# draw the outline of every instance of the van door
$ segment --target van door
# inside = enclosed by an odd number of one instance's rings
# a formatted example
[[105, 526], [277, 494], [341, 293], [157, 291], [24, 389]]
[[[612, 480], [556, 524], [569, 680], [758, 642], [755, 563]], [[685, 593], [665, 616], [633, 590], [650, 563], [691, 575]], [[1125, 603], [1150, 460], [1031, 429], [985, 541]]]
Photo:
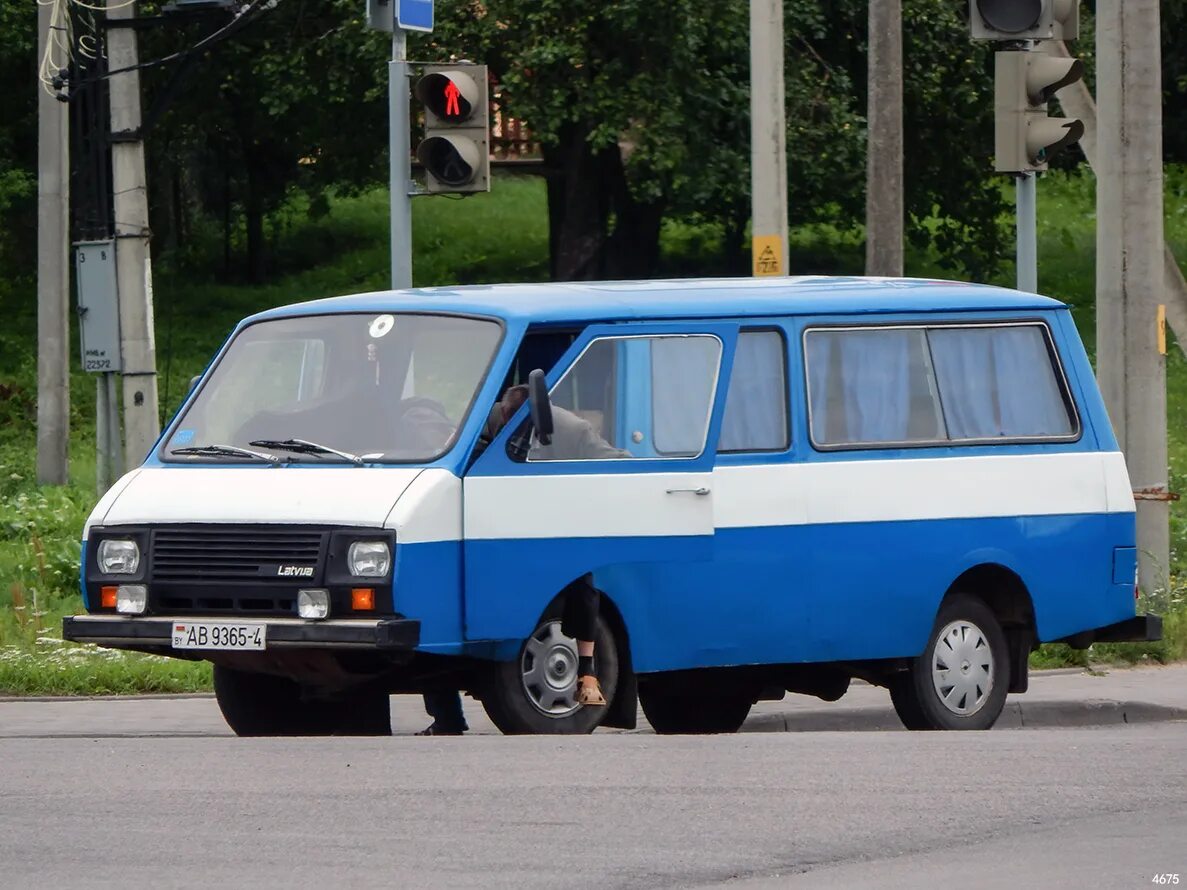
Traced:
[[522, 405], [474, 464], [464, 481], [465, 623], [467, 640], [505, 641], [509, 650], [530, 634], [547, 605], [572, 580], [593, 571], [595, 584], [613, 597], [630, 629], [636, 670], [671, 661], [677, 651], [696, 645], [686, 634], [690, 599], [710, 579], [704, 564], [712, 558], [714, 531], [712, 476], [715, 447], [738, 326], [725, 323], [631, 323], [588, 327], [547, 376], [557, 429], [549, 447], [531, 437], [528, 405]]

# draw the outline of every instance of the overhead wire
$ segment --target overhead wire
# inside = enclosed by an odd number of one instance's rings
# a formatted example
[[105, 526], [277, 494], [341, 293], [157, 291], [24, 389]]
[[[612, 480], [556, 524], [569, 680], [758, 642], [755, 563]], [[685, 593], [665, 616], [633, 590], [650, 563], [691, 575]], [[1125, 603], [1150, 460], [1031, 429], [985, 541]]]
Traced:
[[[56, 97], [61, 96], [62, 74], [79, 55], [92, 60], [97, 59], [102, 51], [102, 43], [93, 19], [90, 23], [91, 34], [75, 38], [70, 6], [89, 12], [105, 12], [134, 5], [140, 0], [123, 0], [110, 6], [93, 4], [82, 0], [35, 0], [39, 6], [52, 7], [49, 37], [39, 66], [39, 80], [47, 93]], [[247, 0], [233, 12], [231, 20], [193, 45], [160, 58], [106, 71], [80, 81], [76, 85], [95, 82], [118, 74], [146, 69], [170, 63], [201, 51], [245, 23], [257, 9], [270, 10], [275, 8], [282, 0]]]

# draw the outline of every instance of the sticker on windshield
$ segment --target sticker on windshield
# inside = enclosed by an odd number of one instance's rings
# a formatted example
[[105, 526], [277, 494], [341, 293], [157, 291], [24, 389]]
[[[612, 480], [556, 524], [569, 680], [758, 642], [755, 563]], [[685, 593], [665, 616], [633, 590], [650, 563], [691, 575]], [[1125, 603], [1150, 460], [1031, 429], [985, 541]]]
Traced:
[[173, 438], [175, 445], [187, 445], [193, 441], [195, 437], [195, 430], [191, 429], [181, 429], [176, 432]]
[[385, 314], [375, 318], [370, 325], [369, 332], [372, 338], [380, 338], [388, 334], [394, 326], [394, 316], [390, 314]]

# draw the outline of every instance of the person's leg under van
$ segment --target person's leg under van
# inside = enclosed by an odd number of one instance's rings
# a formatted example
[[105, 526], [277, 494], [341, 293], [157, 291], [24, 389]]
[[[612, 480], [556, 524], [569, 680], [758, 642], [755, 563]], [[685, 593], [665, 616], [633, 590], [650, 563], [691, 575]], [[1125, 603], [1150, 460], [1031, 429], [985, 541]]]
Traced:
[[600, 602], [600, 593], [593, 585], [591, 575], [587, 574], [568, 585], [564, 591], [564, 605], [562, 621], [562, 632], [576, 640], [579, 660], [576, 700], [579, 704], [604, 707], [607, 703], [601, 691], [594, 662], [596, 628]]
[[425, 735], [461, 735], [469, 728], [465, 719], [460, 692], [451, 690], [425, 692], [423, 696], [426, 711], [433, 719], [433, 723], [418, 734]]

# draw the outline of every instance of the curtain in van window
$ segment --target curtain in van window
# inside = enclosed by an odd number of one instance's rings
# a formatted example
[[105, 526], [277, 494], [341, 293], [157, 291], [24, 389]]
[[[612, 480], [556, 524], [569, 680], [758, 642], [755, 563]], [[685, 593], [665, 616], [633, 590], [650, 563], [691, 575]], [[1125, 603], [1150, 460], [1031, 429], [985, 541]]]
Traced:
[[742, 332], [738, 338], [718, 446], [718, 451], [771, 451], [786, 448], [788, 444], [786, 379], [784, 338], [776, 331]]
[[657, 337], [651, 340], [651, 379], [653, 442], [656, 451], [665, 456], [695, 456], [700, 454], [704, 447], [717, 379], [721, 348], [721, 343], [715, 336], [697, 335], [676, 337]]
[[809, 373], [813, 437], [818, 444], [850, 444], [906, 441], [909, 437], [911, 418], [911, 349], [919, 345], [922, 332], [917, 330], [870, 329], [861, 331], [812, 331], [807, 338], [807, 358]]
[[953, 439], [1055, 437], [1071, 435], [1074, 429], [1050, 355], [1043, 329], [1037, 325], [993, 328], [933, 329], [928, 334], [949, 435]]

